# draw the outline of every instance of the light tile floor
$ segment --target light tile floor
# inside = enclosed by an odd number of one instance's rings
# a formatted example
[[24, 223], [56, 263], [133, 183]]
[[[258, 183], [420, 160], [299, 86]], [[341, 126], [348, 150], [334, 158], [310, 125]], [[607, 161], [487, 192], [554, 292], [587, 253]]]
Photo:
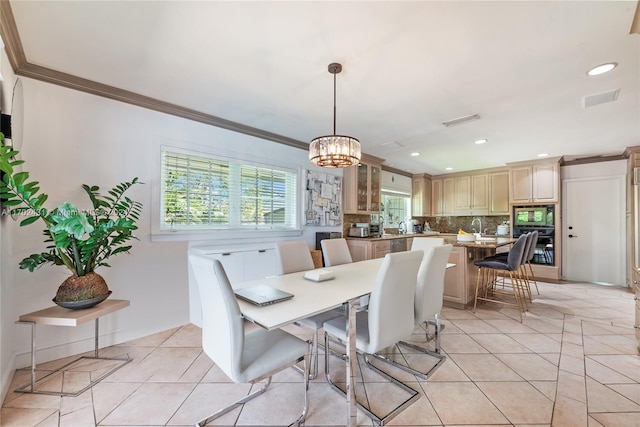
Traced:
[[[484, 304], [475, 312], [444, 308], [441, 314], [446, 327], [442, 335], [442, 348], [448, 359], [427, 382], [396, 368], [382, 367], [420, 391], [422, 397], [388, 424], [398, 426], [536, 426], [640, 427], [640, 358], [634, 332], [634, 295], [627, 289], [586, 284], [555, 284], [539, 283], [540, 290], [520, 324], [517, 311], [490, 303]], [[200, 329], [192, 325], [185, 326], [101, 350], [101, 355], [115, 356], [130, 355], [133, 361], [78, 397], [65, 397], [8, 393], [1, 409], [0, 422], [2, 426], [187, 426], [249, 391], [251, 386], [231, 383], [201, 350]], [[263, 395], [216, 421], [215, 425], [283, 425], [296, 418], [302, 403], [301, 375], [290, 369], [275, 376], [271, 388]], [[346, 410], [343, 397], [330, 389], [322, 372], [309, 388], [310, 407], [306, 426], [338, 426], [345, 424]], [[378, 411], [385, 411], [403, 394], [368, 368], [360, 368], [364, 383], [357, 386], [358, 396]], [[86, 362], [61, 376], [53, 377], [46, 385], [47, 389], [79, 387], [108, 366]], [[414, 366], [433, 364], [428, 356], [406, 352], [393, 351], [395, 357], [403, 357]], [[10, 390], [29, 382], [29, 370], [18, 370]], [[63, 364], [65, 359], [38, 365], [39, 376]], [[341, 363], [337, 357], [331, 356], [331, 364], [339, 378]], [[365, 415], [359, 413], [359, 425], [374, 425]], [[309, 339], [304, 330], [292, 326], [289, 331]], [[419, 330], [411, 340], [425, 341]]]

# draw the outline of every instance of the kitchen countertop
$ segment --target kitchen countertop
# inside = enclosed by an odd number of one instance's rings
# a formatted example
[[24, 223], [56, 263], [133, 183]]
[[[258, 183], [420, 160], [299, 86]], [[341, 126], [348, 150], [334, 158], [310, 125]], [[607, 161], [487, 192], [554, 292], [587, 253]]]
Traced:
[[440, 237], [444, 238], [445, 244], [451, 244], [455, 246], [473, 248], [495, 248], [514, 243], [517, 239], [512, 238], [509, 236], [486, 236], [493, 240], [482, 240], [470, 242], [458, 242], [456, 234], [443, 233], [435, 234], [409, 233], [406, 234], [386, 234], [381, 237], [369, 237], [365, 238], [355, 237], [346, 237], [346, 239], [375, 241], [399, 239], [402, 238], [419, 238]]

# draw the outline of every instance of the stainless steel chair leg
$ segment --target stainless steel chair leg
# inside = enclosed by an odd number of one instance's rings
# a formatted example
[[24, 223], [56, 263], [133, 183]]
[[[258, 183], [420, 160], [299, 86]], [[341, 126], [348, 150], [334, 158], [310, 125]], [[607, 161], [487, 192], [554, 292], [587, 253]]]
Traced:
[[[387, 361], [400, 368], [424, 379], [428, 379], [446, 360], [446, 356], [442, 355], [440, 349], [440, 336], [439, 331], [444, 330], [444, 325], [440, 325], [439, 315], [436, 313], [434, 321], [429, 321], [427, 324], [427, 329], [430, 322], [435, 326], [434, 339], [435, 352], [423, 347], [419, 346], [415, 344], [404, 341], [400, 341], [398, 344], [408, 347], [428, 355], [437, 359], [437, 363], [426, 372], [422, 372], [410, 367], [385, 358], [381, 359], [382, 360]], [[373, 356], [379, 357], [377, 354]]]
[[[382, 416], [376, 414], [359, 402], [357, 402], [357, 406], [361, 410], [378, 425], [383, 426], [407, 407], [420, 398], [419, 392], [405, 384], [393, 376], [371, 364], [368, 359], [369, 354], [363, 354], [367, 365], [373, 370], [388, 379], [406, 392], [410, 393], [409, 397], [386, 415]], [[346, 396], [346, 392], [343, 390], [332, 380], [329, 367], [329, 359], [328, 357], [329, 351], [326, 351], [327, 356], [325, 359], [325, 370], [327, 381], [332, 389]], [[328, 334], [325, 332], [325, 349], [329, 349], [329, 341]], [[338, 343], [343, 344], [339, 339]], [[342, 355], [343, 359], [347, 355]], [[373, 356], [377, 358], [374, 354]]]
[[[267, 390], [271, 383], [272, 377], [268, 375], [265, 385], [258, 390], [240, 399], [217, 411], [199, 422], [195, 423], [195, 427], [201, 427], [233, 410], [237, 407], [245, 403], [262, 394]], [[293, 423], [289, 424], [289, 427], [296, 426], [303, 426], [308, 410], [308, 396], [311, 349], [312, 344], [309, 341], [309, 352], [304, 357], [297, 360], [296, 364], [303, 360], [304, 364], [304, 405], [301, 415]]]

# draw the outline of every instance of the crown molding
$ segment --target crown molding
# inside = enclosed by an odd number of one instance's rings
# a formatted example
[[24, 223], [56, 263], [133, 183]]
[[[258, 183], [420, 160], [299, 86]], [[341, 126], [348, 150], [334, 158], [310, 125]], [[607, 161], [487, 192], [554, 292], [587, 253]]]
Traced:
[[[91, 94], [171, 115], [274, 142], [300, 149], [308, 150], [310, 144], [305, 142], [232, 121], [129, 91], [37, 65], [28, 62], [22, 45], [9, 0], [0, 0], [0, 35], [5, 44], [4, 48], [14, 72], [17, 75]], [[381, 163], [385, 160], [374, 156], [369, 156], [363, 153], [363, 158], [367, 158], [372, 161]]]
[[10, 4], [8, 0], [0, 0], [0, 36], [5, 45], [5, 49], [14, 73], [25, 65], [27, 61], [22, 45]]
[[[21, 76], [110, 99], [213, 126], [308, 151], [309, 143], [298, 140], [232, 121], [198, 111], [115, 87], [37, 65], [29, 63], [22, 45], [9, 0], [0, 0], [0, 35], [5, 44], [4, 48], [15, 74]], [[364, 154], [363, 158], [375, 162], [382, 163], [384, 159]]]
[[114, 100], [198, 122], [252, 136], [308, 151], [308, 143], [242, 124], [184, 107], [90, 80], [37, 65], [29, 63], [23, 48], [10, 4], [8, 0], [0, 0], [0, 35], [5, 44], [4, 48], [14, 72], [18, 76], [26, 77]]

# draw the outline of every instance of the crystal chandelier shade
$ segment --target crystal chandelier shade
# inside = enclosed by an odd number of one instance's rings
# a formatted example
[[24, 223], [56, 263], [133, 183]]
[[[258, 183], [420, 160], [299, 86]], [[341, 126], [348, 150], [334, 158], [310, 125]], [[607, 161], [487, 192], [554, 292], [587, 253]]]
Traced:
[[340, 135], [336, 135], [336, 74], [341, 72], [342, 68], [341, 64], [333, 63], [328, 66], [329, 72], [334, 75], [334, 98], [333, 135], [328, 135], [315, 138], [311, 141], [309, 148], [309, 159], [312, 164], [323, 167], [332, 168], [341, 168], [356, 165], [360, 162], [361, 156], [361, 147], [358, 139], [348, 136]]

